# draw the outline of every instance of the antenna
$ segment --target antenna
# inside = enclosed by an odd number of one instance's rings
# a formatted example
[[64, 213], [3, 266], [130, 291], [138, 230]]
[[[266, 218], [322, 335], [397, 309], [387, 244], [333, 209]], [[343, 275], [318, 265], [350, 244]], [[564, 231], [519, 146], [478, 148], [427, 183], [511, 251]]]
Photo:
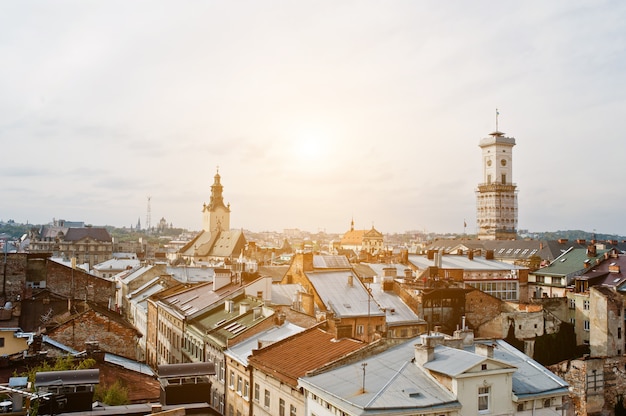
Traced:
[[151, 206], [150, 204], [151, 200], [151, 196], [148, 196], [147, 199], [147, 205], [146, 224], [146, 230], [149, 234], [150, 231], [151, 225]]

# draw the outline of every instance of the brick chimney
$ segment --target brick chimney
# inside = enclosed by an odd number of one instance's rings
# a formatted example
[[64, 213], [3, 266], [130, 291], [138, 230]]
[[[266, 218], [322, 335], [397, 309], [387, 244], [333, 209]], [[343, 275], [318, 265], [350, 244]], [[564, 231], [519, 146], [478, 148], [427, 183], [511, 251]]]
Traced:
[[488, 260], [494, 260], [494, 250], [486, 250], [485, 259]]
[[589, 244], [587, 248], [587, 256], [590, 257], [595, 257], [597, 254], [597, 252], [595, 244]]
[[468, 258], [469, 260], [473, 260], [474, 256], [473, 250], [471, 249], [469, 250], [468, 251]]

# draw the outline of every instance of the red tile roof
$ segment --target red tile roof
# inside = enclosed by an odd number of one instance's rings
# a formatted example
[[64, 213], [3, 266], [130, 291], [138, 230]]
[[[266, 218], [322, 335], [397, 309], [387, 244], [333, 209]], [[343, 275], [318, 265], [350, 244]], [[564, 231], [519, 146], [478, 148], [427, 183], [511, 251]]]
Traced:
[[352, 339], [335, 339], [333, 334], [327, 332], [317, 326], [253, 352], [247, 361], [256, 369], [262, 371], [295, 388], [299, 377], [303, 376], [308, 372], [316, 369], [345, 356], [367, 345], [360, 341]]

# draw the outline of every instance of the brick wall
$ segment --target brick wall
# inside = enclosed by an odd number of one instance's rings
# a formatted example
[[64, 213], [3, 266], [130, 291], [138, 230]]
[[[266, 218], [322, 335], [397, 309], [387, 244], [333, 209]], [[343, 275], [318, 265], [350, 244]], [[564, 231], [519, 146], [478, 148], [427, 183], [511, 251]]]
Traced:
[[110, 300], [114, 300], [115, 294], [115, 283], [105, 279], [93, 276], [81, 270], [62, 265], [53, 261], [47, 260], [46, 265], [47, 276], [46, 277], [46, 286], [50, 291], [63, 296], [96, 303], [103, 306], [108, 307]]
[[55, 340], [73, 348], [78, 351], [82, 351], [86, 350], [86, 341], [98, 341], [100, 349], [104, 351], [123, 356], [128, 358], [135, 359], [137, 351], [137, 332], [127, 324], [122, 323], [120, 320], [109, 317], [90, 309], [89, 311], [75, 316], [71, 319], [53, 329], [49, 330], [48, 335]]

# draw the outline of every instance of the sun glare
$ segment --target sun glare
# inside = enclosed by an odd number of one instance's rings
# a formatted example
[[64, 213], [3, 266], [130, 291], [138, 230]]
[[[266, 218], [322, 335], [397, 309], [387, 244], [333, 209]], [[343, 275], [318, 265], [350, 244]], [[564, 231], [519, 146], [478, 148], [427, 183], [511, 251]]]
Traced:
[[298, 137], [294, 138], [293, 149], [296, 158], [301, 161], [306, 161], [310, 162], [319, 160], [323, 157], [326, 147], [326, 139], [318, 133], [307, 132], [307, 133], [299, 135]]

